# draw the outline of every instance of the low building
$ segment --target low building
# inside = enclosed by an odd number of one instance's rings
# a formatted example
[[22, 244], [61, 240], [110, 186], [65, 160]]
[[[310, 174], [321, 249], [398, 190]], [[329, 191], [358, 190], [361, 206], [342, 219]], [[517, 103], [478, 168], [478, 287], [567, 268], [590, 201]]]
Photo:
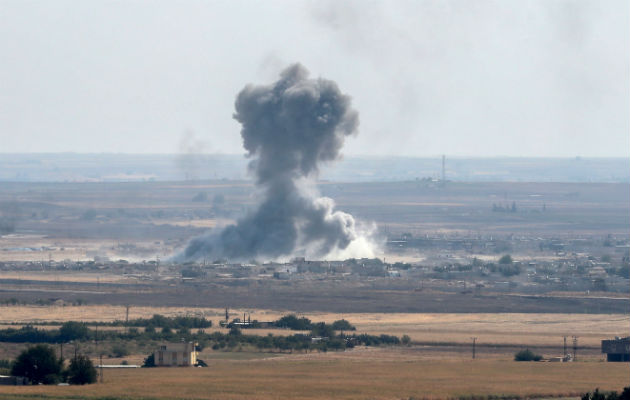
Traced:
[[606, 271], [603, 267], [599, 266], [595, 266], [589, 270], [588, 274], [591, 279], [603, 279], [607, 277], [608, 275]]
[[10, 376], [0, 375], [0, 385], [14, 385], [18, 386], [27, 385], [31, 382], [25, 377], [17, 376]]
[[630, 361], [630, 337], [621, 338], [617, 337], [612, 340], [602, 340], [602, 353], [607, 353], [607, 361], [612, 362], [626, 362]]
[[178, 343], [169, 343], [160, 345], [159, 349], [154, 352], [154, 360], [156, 367], [187, 366], [195, 366], [197, 363], [196, 343], [192, 342], [182, 342]]

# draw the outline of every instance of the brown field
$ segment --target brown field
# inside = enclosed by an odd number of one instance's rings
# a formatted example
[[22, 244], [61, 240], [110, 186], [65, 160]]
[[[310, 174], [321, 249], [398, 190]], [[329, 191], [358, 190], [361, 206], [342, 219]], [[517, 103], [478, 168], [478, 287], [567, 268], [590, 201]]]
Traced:
[[521, 363], [497, 360], [471, 360], [463, 361], [437, 360], [383, 359], [379, 353], [372, 357], [357, 358], [335, 357], [301, 357], [238, 361], [224, 360], [211, 362], [209, 368], [140, 369], [130, 370], [105, 370], [105, 383], [79, 387], [46, 387], [42, 386], [22, 387], [0, 386], [1, 398], [30, 398], [38, 398], [42, 395], [52, 398], [95, 398], [99, 397], [133, 399], [147, 398], [164, 399], [179, 398], [196, 399], [398, 399], [501, 395], [527, 397], [575, 396], [598, 387], [603, 390], [620, 390], [627, 381], [628, 365], [593, 362], [559, 363]]
[[29, 280], [49, 282], [71, 282], [94, 283], [122, 283], [129, 282], [129, 280], [134, 279], [119, 274], [105, 273], [100, 274], [75, 272], [71, 274], [65, 273], [58, 273], [46, 271], [0, 271], [0, 279], [6, 279]]
[[[374, 334], [409, 335], [413, 341], [423, 343], [470, 343], [470, 336], [477, 336], [480, 344], [492, 344], [534, 346], [552, 346], [561, 345], [563, 336], [578, 336], [581, 346], [598, 347], [602, 339], [626, 335], [630, 321], [630, 316], [622, 314], [541, 314], [519, 313], [364, 313], [337, 313], [311, 312], [303, 315], [314, 321], [330, 322], [344, 318], [356, 326], [358, 332]], [[0, 324], [79, 320], [87, 322], [125, 320], [125, 307], [105, 305], [81, 306], [0, 306]], [[154, 307], [132, 306], [128, 318], [146, 318], [158, 313], [166, 316], [187, 315], [203, 316], [215, 322], [213, 328], [205, 331], [217, 330], [219, 320], [223, 319], [225, 310], [214, 308]], [[241, 316], [245, 313], [260, 321], [272, 321], [288, 313], [284, 311], [247, 309], [230, 309], [231, 318]], [[271, 333], [278, 335], [290, 334], [294, 332], [279, 329], [250, 330], [246, 333], [264, 335]]]

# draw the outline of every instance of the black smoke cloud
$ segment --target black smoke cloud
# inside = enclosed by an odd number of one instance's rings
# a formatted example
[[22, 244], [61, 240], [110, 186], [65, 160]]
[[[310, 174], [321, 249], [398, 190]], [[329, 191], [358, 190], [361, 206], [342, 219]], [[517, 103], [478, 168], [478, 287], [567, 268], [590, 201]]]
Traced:
[[307, 70], [298, 63], [283, 70], [278, 81], [270, 85], [248, 85], [237, 95], [234, 118], [242, 125], [241, 133], [245, 147], [251, 160], [248, 166], [262, 195], [262, 199], [256, 208], [233, 225], [192, 240], [183, 253], [185, 259], [197, 259], [203, 257], [227, 258], [231, 260], [265, 257], [274, 259], [299, 254], [314, 256], [326, 256], [346, 249], [354, 242], [360, 243], [357, 247], [362, 255], [371, 256], [370, 244], [358, 231], [353, 217], [346, 213], [334, 210], [334, 203], [331, 199], [318, 196], [313, 184], [318, 174], [320, 165], [338, 159], [346, 136], [356, 134], [359, 123], [358, 114], [351, 106], [351, 98], [341, 93], [335, 82], [324, 79], [309, 79]]

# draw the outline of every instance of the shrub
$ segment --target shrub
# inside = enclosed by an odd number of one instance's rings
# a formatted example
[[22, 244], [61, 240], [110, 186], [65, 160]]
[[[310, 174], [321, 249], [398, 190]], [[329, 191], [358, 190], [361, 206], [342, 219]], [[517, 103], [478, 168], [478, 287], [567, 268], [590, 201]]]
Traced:
[[91, 360], [86, 355], [79, 354], [71, 360], [68, 370], [68, 379], [69, 383], [81, 385], [95, 383], [97, 379], [97, 372]]
[[314, 336], [329, 337], [329, 338], [334, 336], [334, 328], [330, 325], [327, 324], [323, 322], [319, 322], [319, 323], [314, 324], [311, 331], [311, 335]]
[[114, 344], [112, 347], [112, 354], [116, 357], [120, 358], [129, 355], [129, 351], [127, 347], [124, 343], [120, 343], [118, 344]]
[[506, 254], [499, 259], [499, 264], [505, 265], [510, 264], [512, 264], [513, 260], [511, 256], [512, 255]]
[[606, 392], [600, 392], [598, 388], [593, 392], [588, 392], [581, 396], [581, 400], [630, 400], [630, 387], [625, 387], [623, 391], [620, 396], [616, 391]]
[[275, 326], [281, 328], [288, 328], [292, 330], [308, 330], [312, 329], [313, 325], [311, 321], [307, 318], [303, 317], [299, 318], [293, 314], [284, 316], [273, 323]]
[[89, 331], [87, 325], [83, 323], [74, 321], [68, 321], [61, 326], [59, 330], [59, 340], [63, 341], [78, 340], [85, 339], [89, 337]]
[[521, 269], [519, 265], [517, 264], [506, 264], [508, 265], [503, 265], [499, 266], [499, 272], [504, 276], [508, 277], [516, 275], [518, 275], [521, 273]]
[[208, 367], [207, 363], [203, 360], [201, 359], [197, 359], [197, 366], [202, 367]]
[[525, 349], [520, 351], [515, 354], [514, 360], [517, 361], [540, 361], [543, 357], [534, 353], [530, 350], [529, 349]]
[[332, 326], [333, 330], [337, 330], [352, 331], [356, 330], [356, 327], [349, 323], [350, 322], [344, 319], [333, 321]]
[[148, 368], [155, 367], [155, 359], [154, 354], [152, 354], [147, 357], [144, 360], [142, 367], [144, 368]]

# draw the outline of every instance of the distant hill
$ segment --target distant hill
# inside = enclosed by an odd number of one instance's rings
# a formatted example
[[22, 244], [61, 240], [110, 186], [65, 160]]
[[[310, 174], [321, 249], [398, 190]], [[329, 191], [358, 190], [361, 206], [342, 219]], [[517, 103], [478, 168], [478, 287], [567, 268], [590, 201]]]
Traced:
[[[202, 154], [181, 155], [175, 154], [88, 154], [66, 153], [34, 154], [0, 154], [0, 181], [11, 182], [117, 182], [140, 181], [170, 181], [220, 179], [247, 179], [247, 158], [242, 155]], [[630, 158], [452, 158], [446, 157], [446, 179], [451, 181], [474, 182], [630, 182]], [[441, 157], [430, 158], [402, 157], [346, 157], [338, 162], [325, 167], [319, 178], [323, 180], [350, 182], [428, 180], [441, 180], [442, 168]]]

